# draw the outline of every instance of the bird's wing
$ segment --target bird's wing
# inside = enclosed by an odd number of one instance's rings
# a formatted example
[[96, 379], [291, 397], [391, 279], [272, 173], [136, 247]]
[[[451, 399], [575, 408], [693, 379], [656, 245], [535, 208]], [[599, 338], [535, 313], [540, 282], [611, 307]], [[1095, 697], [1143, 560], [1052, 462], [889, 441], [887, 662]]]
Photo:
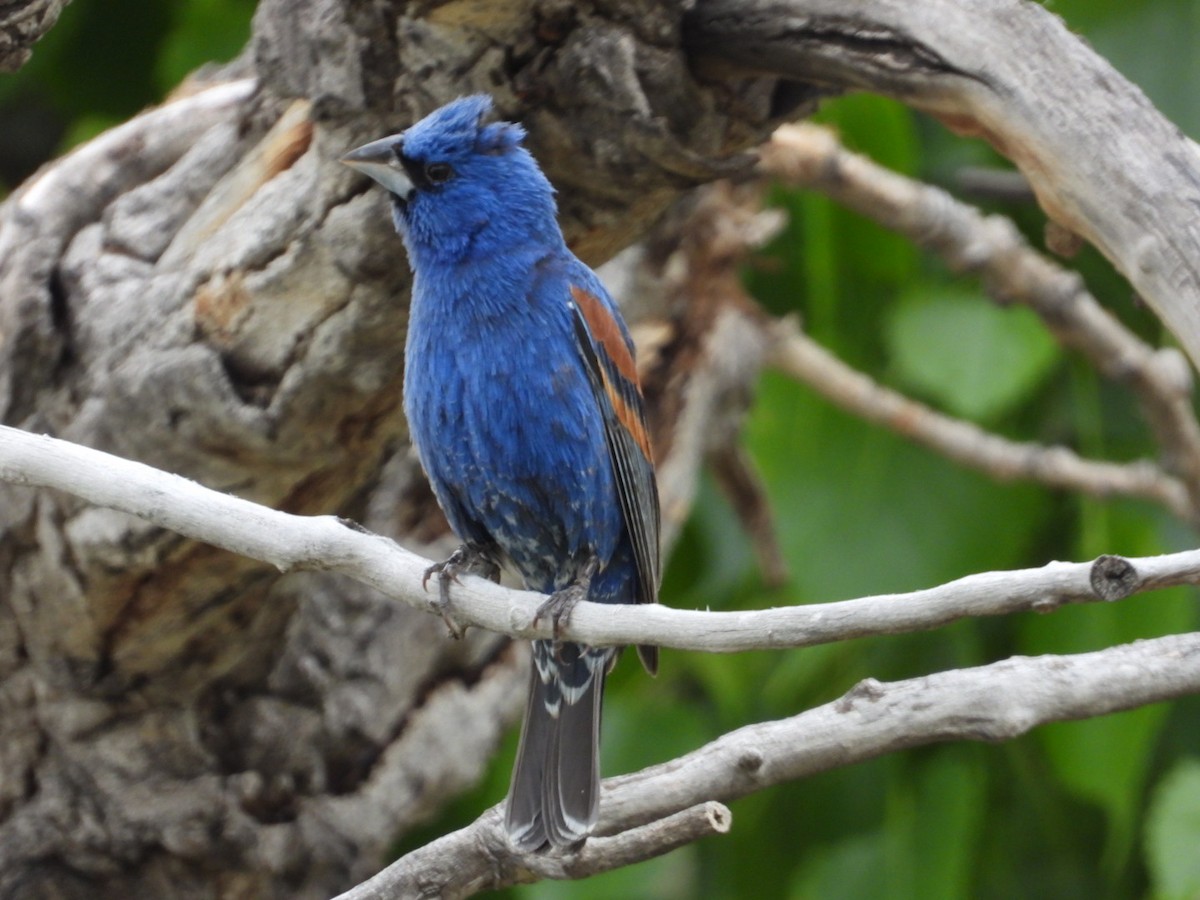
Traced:
[[616, 479], [620, 504], [631, 539], [640, 586], [637, 601], [643, 603], [656, 603], [660, 579], [660, 513], [652, 453], [633, 353], [624, 329], [607, 304], [593, 291], [571, 283], [570, 292], [575, 334], [588, 375], [604, 418], [606, 440]]

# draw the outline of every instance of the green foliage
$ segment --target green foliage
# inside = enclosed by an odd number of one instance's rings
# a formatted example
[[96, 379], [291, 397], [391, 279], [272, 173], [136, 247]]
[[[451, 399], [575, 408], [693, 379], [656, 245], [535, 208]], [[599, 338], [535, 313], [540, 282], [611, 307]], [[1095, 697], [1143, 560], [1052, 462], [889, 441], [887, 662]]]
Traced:
[[1200, 827], [1200, 758], [1192, 757], [1178, 762], [1161, 781], [1154, 794], [1147, 816], [1147, 854], [1156, 900], [1193, 900], [1200, 895]]
[[1059, 357], [1057, 345], [1032, 311], [1024, 308], [1003, 309], [966, 287], [919, 284], [902, 295], [885, 324], [887, 347], [899, 381], [959, 416], [986, 422], [1026, 401]]
[[251, 0], [190, 0], [176, 6], [171, 29], [165, 34], [158, 51], [155, 67], [155, 81], [160, 90], [167, 91], [179, 83], [190, 73], [205, 64], [228, 60], [236, 56], [246, 43], [249, 32], [249, 19], [255, 5]]
[[6, 135], [0, 150], [0, 192], [14, 187], [45, 159], [131, 117], [145, 107], [157, 102], [191, 71], [206, 63], [225, 61], [237, 55], [248, 40], [255, 0], [189, 0], [173, 3], [147, 3], [142, 0], [76, 0], [64, 9], [57, 24], [35, 47], [31, 60], [17, 75], [0, 77], [0, 132]]

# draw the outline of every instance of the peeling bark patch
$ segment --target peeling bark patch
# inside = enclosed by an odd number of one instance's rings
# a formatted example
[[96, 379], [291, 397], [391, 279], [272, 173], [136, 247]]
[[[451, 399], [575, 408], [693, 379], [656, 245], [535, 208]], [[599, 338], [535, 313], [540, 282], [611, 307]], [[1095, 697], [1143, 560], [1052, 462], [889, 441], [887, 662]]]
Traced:
[[243, 319], [249, 308], [253, 298], [245, 286], [243, 273], [235, 271], [217, 275], [200, 286], [196, 293], [193, 306], [196, 326], [201, 334], [222, 344], [228, 343], [234, 336], [239, 322]]
[[977, 119], [971, 116], [929, 110], [930, 114], [956, 135], [969, 138], [980, 138], [986, 141], [1001, 155], [1012, 161], [1025, 176], [1037, 201], [1049, 218], [1069, 231], [1075, 231], [1070, 225], [1071, 217], [1063, 209], [1053, 192], [1045, 189], [1045, 185], [1053, 183], [1054, 179], [1046, 170], [1038, 154], [1028, 147], [1007, 137], [999, 131], [985, 126]]
[[[178, 699], [203, 687], [202, 682], [240, 664], [255, 648], [235, 636], [245, 633], [244, 618], [229, 615], [230, 610], [242, 604], [253, 612], [261, 596], [255, 590], [272, 576], [266, 567], [203, 544], [185, 544], [182, 552], [169, 558], [159, 569], [139, 577], [122, 590], [114, 587], [108, 623], [103, 628], [99, 660], [94, 675], [94, 688], [104, 697], [143, 688]], [[198, 592], [185, 589], [181, 583], [193, 579], [205, 584], [206, 590]], [[187, 597], [193, 602], [181, 602], [179, 597]]]
[[331, 416], [340, 415], [336, 422], [331, 422], [327, 430], [337, 434], [336, 445], [340, 455], [337, 464], [316, 469], [296, 484], [289, 493], [278, 502], [277, 508], [296, 514], [320, 514], [345, 501], [346, 476], [343, 463], [345, 459], [366, 460], [383, 452], [378, 436], [395, 422], [400, 402], [399, 390], [375, 395], [367, 405], [348, 413], [341, 408], [331, 409]]
[[268, 181], [289, 168], [305, 153], [311, 144], [313, 133], [313, 125], [310, 119], [305, 118], [292, 124], [288, 127], [270, 135], [263, 149], [263, 182]]
[[337, 431], [338, 444], [342, 447], [349, 447], [364, 443], [369, 444], [373, 443], [381, 428], [391, 421], [393, 415], [397, 413], [400, 399], [396, 393], [383, 392], [376, 397], [372, 403], [359, 411], [348, 415], [338, 424]]

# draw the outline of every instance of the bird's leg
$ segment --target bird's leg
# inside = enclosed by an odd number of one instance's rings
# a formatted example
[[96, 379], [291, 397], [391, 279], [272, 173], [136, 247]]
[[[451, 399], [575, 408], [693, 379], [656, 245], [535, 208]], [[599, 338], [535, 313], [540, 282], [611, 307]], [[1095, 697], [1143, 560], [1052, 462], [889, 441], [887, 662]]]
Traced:
[[544, 617], [550, 617], [553, 627], [553, 639], [558, 642], [562, 625], [568, 621], [572, 610], [580, 601], [587, 599], [591, 582], [598, 569], [599, 562], [596, 556], [591, 554], [575, 580], [565, 587], [553, 593], [538, 608], [533, 619], [534, 626]]
[[479, 545], [464, 542], [447, 559], [426, 569], [422, 581], [422, 586], [426, 590], [430, 578], [436, 575], [438, 579], [438, 598], [431, 601], [431, 605], [439, 614], [447, 626], [452, 637], [459, 640], [465, 632], [465, 627], [453, 618], [450, 596], [450, 584], [459, 582], [460, 574], [476, 574], [498, 583], [501, 569], [492, 555]]

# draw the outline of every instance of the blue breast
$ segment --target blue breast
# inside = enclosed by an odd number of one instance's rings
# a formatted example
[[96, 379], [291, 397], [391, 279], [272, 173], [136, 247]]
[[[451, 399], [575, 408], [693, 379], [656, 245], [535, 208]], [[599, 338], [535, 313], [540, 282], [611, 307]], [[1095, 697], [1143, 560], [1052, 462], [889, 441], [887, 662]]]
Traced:
[[[461, 539], [497, 544], [532, 589], [549, 593], [571, 583], [589, 552], [598, 555], [603, 569], [616, 557], [627, 569], [628, 544], [598, 407], [574, 342], [566, 282], [554, 261], [513, 255], [500, 263], [457, 271], [441, 280], [416, 279], [406, 349], [405, 404], [412, 440], [452, 527]], [[612, 582], [615, 571], [599, 581]]]

